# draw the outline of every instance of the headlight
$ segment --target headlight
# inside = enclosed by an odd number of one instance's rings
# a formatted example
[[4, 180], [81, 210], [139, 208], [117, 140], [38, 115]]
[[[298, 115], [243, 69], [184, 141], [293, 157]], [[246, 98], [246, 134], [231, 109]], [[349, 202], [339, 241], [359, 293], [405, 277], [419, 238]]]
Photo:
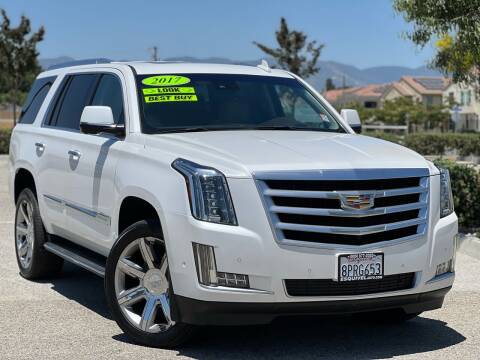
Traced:
[[450, 215], [454, 210], [453, 197], [451, 187], [449, 172], [448, 170], [443, 168], [439, 168], [440, 172], [440, 216], [443, 217]]
[[172, 163], [172, 167], [184, 176], [187, 184], [192, 214], [196, 219], [209, 222], [232, 225], [237, 225], [237, 221], [232, 201], [226, 180], [223, 174], [217, 170], [212, 168], [203, 166], [184, 159], [177, 159]]

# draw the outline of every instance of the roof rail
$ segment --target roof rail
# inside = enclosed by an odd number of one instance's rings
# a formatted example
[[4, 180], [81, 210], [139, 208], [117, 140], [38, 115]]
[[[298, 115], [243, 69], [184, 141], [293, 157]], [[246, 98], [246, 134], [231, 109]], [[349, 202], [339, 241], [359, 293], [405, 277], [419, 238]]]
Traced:
[[56, 69], [67, 67], [84, 65], [97, 64], [104, 64], [113, 62], [109, 59], [103, 58], [94, 58], [92, 59], [88, 59], [71, 61], [52, 65], [51, 66], [47, 68], [47, 70], [51, 70]]

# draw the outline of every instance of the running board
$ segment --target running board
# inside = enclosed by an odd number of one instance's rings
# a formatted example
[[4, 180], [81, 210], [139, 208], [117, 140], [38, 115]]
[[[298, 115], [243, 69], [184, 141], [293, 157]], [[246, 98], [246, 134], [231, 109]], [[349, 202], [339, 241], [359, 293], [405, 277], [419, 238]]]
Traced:
[[69, 242], [65, 240], [60, 242], [54, 241], [49, 241], [44, 244], [44, 248], [48, 251], [62, 258], [67, 261], [83, 268], [103, 278], [105, 277], [105, 264], [106, 260], [101, 256], [91, 251]]

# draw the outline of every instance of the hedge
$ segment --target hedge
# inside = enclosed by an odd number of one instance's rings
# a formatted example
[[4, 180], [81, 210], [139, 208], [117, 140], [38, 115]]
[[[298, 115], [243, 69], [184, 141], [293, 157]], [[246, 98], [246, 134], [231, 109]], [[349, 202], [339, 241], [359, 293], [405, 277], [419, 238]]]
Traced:
[[382, 133], [369, 133], [368, 135], [380, 138], [403, 145], [423, 155], [444, 155], [449, 151], [456, 151], [459, 156], [469, 156], [471, 155], [480, 156], [480, 134], [474, 133], [454, 133], [432, 134], [426, 133], [405, 135], [403, 137], [395, 135]]
[[9, 150], [10, 138], [11, 134], [11, 130], [9, 129], [0, 129], [0, 154], [8, 154]]
[[449, 170], [450, 174], [454, 199], [455, 212], [459, 218], [460, 227], [464, 230], [471, 230], [480, 228], [480, 220], [479, 216], [480, 212], [480, 175], [473, 167], [456, 163], [448, 160], [439, 160], [434, 162], [437, 166], [445, 168]]
[[[449, 170], [452, 183], [452, 190], [454, 198], [454, 204], [456, 213], [459, 218], [459, 224], [463, 231], [468, 231], [480, 228], [480, 173], [471, 166], [459, 164], [445, 159], [441, 159], [434, 162], [438, 166], [443, 167]], [[412, 134], [402, 137], [390, 134], [380, 133], [374, 133], [373, 136], [404, 145], [423, 155], [445, 155], [447, 151], [451, 151], [456, 150], [457, 154], [461, 156], [470, 156], [468, 155], [480, 156], [480, 134]]]
[[396, 135], [383, 132], [374, 132], [372, 133], [364, 133], [364, 135], [365, 135], [381, 139], [399, 144], [403, 144], [403, 137], [401, 136]]

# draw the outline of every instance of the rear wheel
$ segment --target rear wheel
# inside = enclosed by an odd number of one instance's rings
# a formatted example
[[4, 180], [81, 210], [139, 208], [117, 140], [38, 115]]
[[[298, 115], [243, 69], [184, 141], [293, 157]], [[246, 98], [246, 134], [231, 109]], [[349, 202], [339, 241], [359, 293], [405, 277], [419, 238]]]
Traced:
[[173, 347], [185, 342], [191, 335], [193, 331], [192, 326], [172, 321], [171, 308], [172, 290], [166, 248], [158, 224], [150, 221], [140, 221], [124, 231], [117, 241], [107, 261], [105, 283], [107, 302], [113, 316], [117, 323], [127, 335], [137, 342], [148, 346]]
[[49, 277], [58, 273], [62, 268], [63, 260], [57, 256], [46, 251], [43, 246], [47, 239], [47, 234], [44, 228], [39, 209], [37, 200], [34, 194], [30, 189], [26, 188], [20, 194], [16, 205], [15, 226], [15, 246], [17, 261], [20, 270], [20, 274], [27, 279], [38, 279], [44, 277]]

